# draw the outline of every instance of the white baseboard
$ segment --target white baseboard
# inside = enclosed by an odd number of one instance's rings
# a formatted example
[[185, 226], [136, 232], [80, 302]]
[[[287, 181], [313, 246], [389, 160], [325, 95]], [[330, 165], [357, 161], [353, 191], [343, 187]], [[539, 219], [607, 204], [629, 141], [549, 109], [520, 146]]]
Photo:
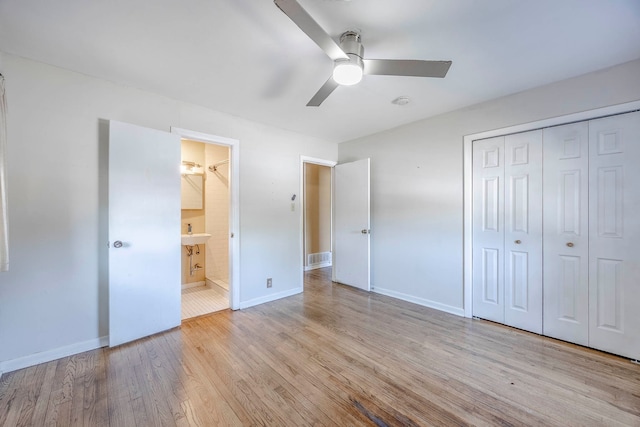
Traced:
[[206, 285], [206, 282], [204, 281], [200, 281], [196, 282], [184, 283], [181, 285], [181, 289], [187, 289]]
[[210, 287], [213, 286], [217, 286], [224, 289], [228, 291], [229, 287], [228, 283], [221, 280], [215, 279], [206, 278], [206, 285]]
[[108, 336], [98, 338], [89, 340], [50, 350], [45, 351], [6, 361], [0, 362], [0, 373], [5, 372], [9, 372], [48, 362], [69, 356], [107, 346], [109, 341]]
[[328, 262], [318, 264], [314, 264], [307, 266], [304, 267], [304, 271], [308, 271], [332, 266], [332, 262], [330, 261]]
[[375, 287], [371, 290], [377, 293], [413, 303], [445, 312], [459, 316], [464, 317], [464, 309], [447, 305], [410, 295], [387, 289]]
[[240, 309], [245, 309], [257, 305], [269, 302], [301, 293], [303, 292], [303, 288], [301, 287], [296, 288], [274, 294], [268, 295], [250, 300], [242, 302], [240, 302]]

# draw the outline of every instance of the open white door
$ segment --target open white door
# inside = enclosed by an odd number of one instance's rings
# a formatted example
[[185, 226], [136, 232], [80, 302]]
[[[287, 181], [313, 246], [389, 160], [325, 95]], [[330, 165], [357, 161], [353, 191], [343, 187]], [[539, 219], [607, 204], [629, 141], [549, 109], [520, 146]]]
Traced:
[[180, 136], [123, 123], [111, 121], [109, 128], [109, 346], [115, 346], [175, 327], [180, 324], [180, 177], [179, 173], [180, 157]]
[[335, 165], [334, 171], [334, 232], [333, 277], [334, 281], [370, 291], [370, 158], [353, 162]]

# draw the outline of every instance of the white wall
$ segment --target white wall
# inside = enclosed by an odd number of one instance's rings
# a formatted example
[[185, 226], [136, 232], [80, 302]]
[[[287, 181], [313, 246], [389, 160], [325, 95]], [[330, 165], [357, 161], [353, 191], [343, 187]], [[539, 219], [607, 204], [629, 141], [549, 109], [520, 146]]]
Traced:
[[464, 135], [520, 124], [640, 99], [640, 60], [605, 70], [537, 88], [435, 117], [339, 145], [339, 161], [343, 162], [371, 157], [372, 232], [371, 237], [372, 263], [372, 283], [375, 291], [414, 301], [422, 304], [462, 315], [463, 311], [463, 141]]
[[[8, 165], [11, 271], [0, 274], [0, 371], [12, 369], [51, 355], [62, 355], [97, 345], [98, 339], [108, 334], [108, 288], [105, 280], [107, 229], [106, 170], [107, 148], [104, 120], [112, 119], [167, 131], [173, 126], [240, 140], [240, 194], [241, 304], [245, 306], [302, 289], [301, 277], [300, 214], [290, 210], [291, 197], [300, 187], [300, 155], [331, 159], [338, 158], [335, 144], [249, 121], [204, 108], [6, 54], [0, 54], [1, 72], [6, 76], [8, 104]], [[266, 289], [266, 277], [273, 277], [273, 288]]]

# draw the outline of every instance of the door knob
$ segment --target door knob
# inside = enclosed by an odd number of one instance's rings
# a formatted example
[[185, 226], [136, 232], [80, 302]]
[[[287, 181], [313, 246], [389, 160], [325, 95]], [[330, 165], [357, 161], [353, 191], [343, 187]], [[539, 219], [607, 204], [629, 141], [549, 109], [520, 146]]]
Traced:
[[513, 243], [517, 244], [521, 244], [521, 240], [515, 240], [515, 242]]
[[574, 243], [570, 242], [569, 242], [565, 245], [568, 247], [573, 247], [574, 245]]
[[120, 241], [118, 240], [113, 243], [114, 248], [121, 248], [123, 245], [122, 241]]
[[369, 230], [367, 229], [362, 229], [361, 232], [363, 234], [369, 234]]

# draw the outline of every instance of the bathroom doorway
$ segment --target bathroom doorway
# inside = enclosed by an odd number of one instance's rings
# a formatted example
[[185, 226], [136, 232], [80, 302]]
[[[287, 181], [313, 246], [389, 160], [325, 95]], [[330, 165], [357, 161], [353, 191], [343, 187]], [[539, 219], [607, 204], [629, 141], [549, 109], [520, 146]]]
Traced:
[[182, 299], [181, 316], [183, 320], [230, 308], [229, 294], [229, 147], [215, 144], [210, 144], [183, 138], [181, 142], [181, 216], [182, 254], [181, 258], [182, 272]]
[[234, 230], [237, 223], [237, 191], [233, 188], [236, 182], [233, 168], [238, 163], [233, 161], [234, 145], [228, 143], [228, 139], [200, 134], [173, 128], [172, 132], [181, 134], [181, 244], [181, 317], [183, 321], [192, 318], [231, 308], [235, 309], [233, 302], [233, 286], [237, 281], [237, 260], [233, 258], [237, 248]]

